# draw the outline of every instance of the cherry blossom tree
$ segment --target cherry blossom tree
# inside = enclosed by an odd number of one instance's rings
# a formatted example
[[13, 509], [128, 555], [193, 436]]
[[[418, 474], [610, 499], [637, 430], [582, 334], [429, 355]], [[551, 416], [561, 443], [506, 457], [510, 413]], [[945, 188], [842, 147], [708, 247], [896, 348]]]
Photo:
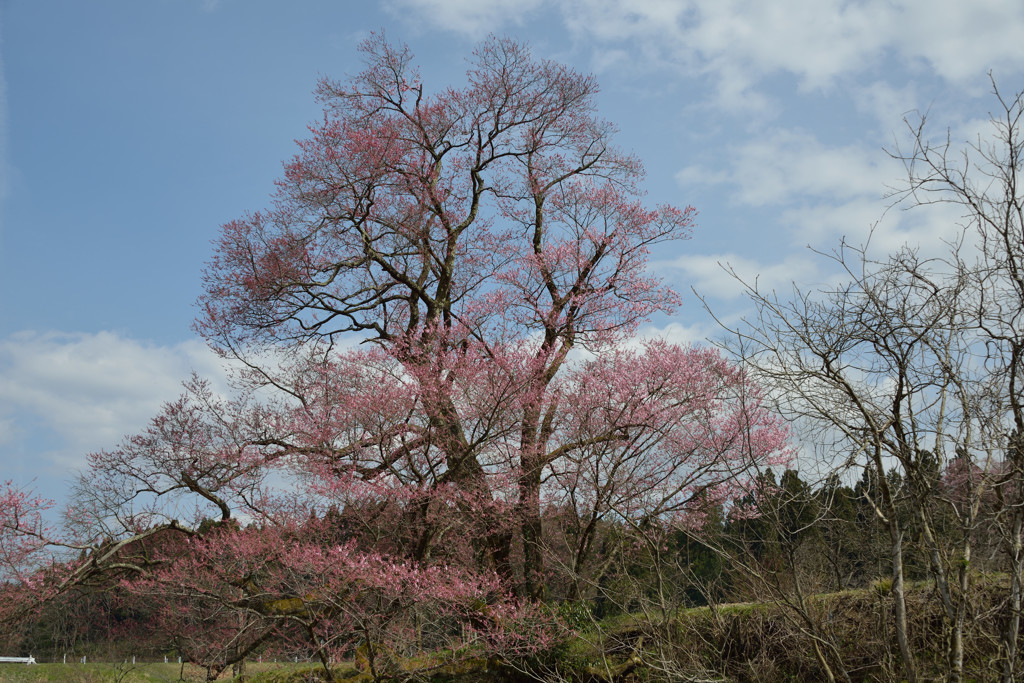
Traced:
[[53, 503], [14, 486], [13, 482], [7, 481], [0, 486], [0, 528], [6, 532], [0, 535], [0, 581], [24, 580], [37, 568], [40, 556], [46, 549], [46, 540], [49, 534], [43, 516]]
[[[245, 362], [249, 382], [282, 390], [302, 406], [284, 448], [302, 452], [308, 469], [333, 485], [369, 484], [408, 496], [408, 527], [418, 529], [412, 557], [423, 560], [440, 544], [446, 511], [471, 512], [483, 525], [475, 547], [518, 593], [537, 599], [543, 593], [542, 498], [548, 477], [601, 448], [617, 449], [649, 471], [646, 485], [636, 468], [634, 499], [654, 505], [649, 513], [682, 509], [695, 488], [736, 475], [739, 455], [756, 461], [779, 447], [778, 439], [753, 437], [778, 427], [756, 404], [731, 403], [725, 395], [700, 396], [704, 372], [734, 388], [747, 382], [668, 345], [649, 347], [640, 356], [622, 355], [621, 345], [649, 315], [672, 312], [679, 297], [645, 272], [651, 246], [688, 236], [695, 211], [668, 206], [647, 209], [639, 200], [642, 165], [612, 145], [613, 126], [594, 115], [595, 82], [561, 65], [532, 59], [524, 45], [492, 38], [475, 51], [466, 87], [430, 93], [406, 50], [374, 36], [363, 45], [368, 68], [346, 84], [323, 80], [318, 91], [326, 113], [285, 170], [273, 207], [226, 225], [208, 269], [198, 328], [223, 355]], [[298, 348], [320, 362], [297, 370], [264, 362]], [[606, 408], [601, 419], [585, 423], [572, 407]], [[370, 350], [338, 351], [347, 333], [370, 345]], [[521, 543], [522, 567], [512, 567], [511, 554]], [[752, 435], [746, 450], [735, 447], [742, 434]], [[590, 353], [602, 360], [590, 364], [577, 356]]]
[[[464, 86], [431, 91], [424, 85], [408, 51], [374, 35], [362, 45], [367, 68], [344, 84], [324, 79], [317, 90], [325, 111], [285, 168], [272, 207], [224, 225], [205, 275], [197, 329], [236, 369], [233, 398], [221, 397], [200, 379], [189, 383], [185, 396], [165, 406], [146, 431], [91, 457], [69, 515], [71, 538], [56, 541], [83, 553], [64, 581], [113, 572], [164, 607], [168, 631], [187, 634], [199, 622], [217, 625], [218, 635], [198, 657], [215, 671], [270, 639], [305, 638], [312, 651], [327, 660], [358, 631], [369, 649], [408, 626], [419, 609], [462, 615], [488, 648], [519, 653], [549, 641], [531, 635], [498, 637], [505, 624], [546, 623], [535, 611], [552, 575], [544, 524], [545, 505], [569, 505], [587, 529], [573, 550], [576, 575], [591, 553], [595, 521], [638, 526], [645, 519], [678, 521], [741, 484], [751, 464], [770, 465], [786, 458], [786, 433], [746, 375], [716, 353], [633, 339], [642, 322], [674, 310], [680, 297], [646, 270], [651, 248], [690, 235], [693, 207], [646, 206], [642, 200], [643, 165], [613, 145], [614, 126], [595, 115], [596, 82], [558, 63], [535, 60], [523, 45], [493, 37], [475, 50]], [[315, 519], [334, 521], [330, 532], [304, 538]], [[467, 614], [470, 597], [486, 607]]]
[[601, 575], [583, 571], [594, 551], [597, 530], [603, 521], [614, 519], [635, 530], [657, 518], [686, 526], [699, 525], [706, 512], [738, 497], [753, 464], [766, 466], [786, 464], [790, 457], [784, 429], [761, 427], [775, 424], [760, 403], [758, 390], [745, 381], [742, 372], [713, 350], [683, 348], [661, 342], [650, 342], [637, 352], [620, 351], [577, 366], [569, 375], [563, 440], [572, 446], [551, 459], [548, 503], [571, 510], [568, 519], [575, 528], [574, 541], [565, 569], [575, 583], [574, 597], [581, 597], [580, 581], [594, 585]]

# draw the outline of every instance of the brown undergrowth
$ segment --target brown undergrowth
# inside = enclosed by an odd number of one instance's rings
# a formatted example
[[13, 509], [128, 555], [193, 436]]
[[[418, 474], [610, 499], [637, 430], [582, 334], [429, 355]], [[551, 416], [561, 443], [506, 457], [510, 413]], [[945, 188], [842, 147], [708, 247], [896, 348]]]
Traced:
[[[777, 681], [823, 681], [827, 678], [813, 652], [806, 627], [782, 605], [767, 603], [744, 603], [682, 610], [664, 619], [625, 614], [600, 623], [598, 628], [582, 633], [574, 640], [528, 660], [512, 662], [468, 656], [444, 665], [425, 657], [407, 662], [387, 680], [468, 683], [478, 681], [570, 681], [578, 683], [653, 683], [657, 681], [726, 681], [740, 683], [773, 683]], [[816, 622], [819, 633], [834, 644], [835, 671], [845, 671], [853, 683], [901, 680], [899, 656], [892, 633], [893, 601], [884, 580], [868, 588], [818, 596], [811, 600], [811, 616]], [[941, 615], [929, 584], [911, 586], [907, 594], [911, 636], [923, 678], [941, 678], [943, 662]], [[990, 590], [979, 590], [979, 604], [972, 606], [972, 619], [966, 631], [966, 680], [983, 681], [996, 679], [997, 672], [990, 668], [997, 645], [997, 579]], [[250, 677], [251, 683], [295, 683], [322, 679], [323, 670], [305, 669]], [[369, 673], [348, 665], [334, 672], [335, 680], [362, 683], [373, 680]]]

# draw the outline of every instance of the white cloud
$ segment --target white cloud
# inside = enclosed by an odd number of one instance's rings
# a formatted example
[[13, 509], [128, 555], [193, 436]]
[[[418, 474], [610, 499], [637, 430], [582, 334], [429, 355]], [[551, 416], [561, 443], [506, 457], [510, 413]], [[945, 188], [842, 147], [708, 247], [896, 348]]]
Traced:
[[[630, 0], [561, 0], [555, 3], [578, 46], [592, 51], [597, 66], [622, 65], [632, 69], [677, 68], [692, 76], [708, 77], [714, 82], [719, 105], [748, 109], [764, 105], [763, 97], [752, 90], [759, 80], [775, 74], [792, 74], [804, 89], [831, 88], [840, 78], [865, 72], [894, 55], [910, 66], [923, 68], [948, 81], [960, 84], [977, 83], [987, 70], [1018, 70], [1024, 67], [1024, 3], [1012, 0], [829, 0]], [[511, 24], [519, 25], [540, 6], [539, 0], [497, 0], [485, 3], [472, 0], [388, 0], [393, 11], [430, 25], [477, 37]], [[621, 59], [622, 46], [626, 44], [633, 57]]]
[[1020, 69], [1024, 64], [1024, 5], [1016, 0], [973, 0], [967, 3], [960, 0], [911, 0], [896, 5], [894, 14], [895, 24], [889, 28], [891, 45], [909, 59], [923, 59], [941, 76], [950, 81], [969, 84], [980, 82], [988, 70]]
[[873, 230], [877, 233], [873, 241], [877, 244], [892, 242], [885, 236], [898, 230], [898, 223], [893, 220], [882, 220], [887, 204], [878, 197], [858, 197], [845, 201], [823, 202], [812, 205], [790, 208], [782, 212], [780, 222], [790, 228], [793, 242], [798, 244], [827, 249], [837, 244], [838, 238], [844, 238], [847, 242], [858, 246], [866, 243]]
[[756, 285], [759, 291], [766, 292], [777, 290], [784, 293], [790, 290], [792, 283], [807, 283], [819, 278], [818, 269], [813, 259], [802, 253], [788, 256], [780, 263], [764, 264], [736, 253], [708, 255], [684, 255], [671, 262], [670, 267], [680, 269], [700, 295], [721, 300], [736, 299], [746, 291], [744, 282], [751, 286]]
[[[109, 331], [94, 334], [20, 332], [0, 341], [0, 420], [12, 427], [0, 453], [0, 459], [29, 455], [40, 459], [39, 465], [78, 466], [86, 453], [114, 446], [125, 434], [139, 431], [158, 410], [163, 402], [174, 399], [182, 392], [181, 383], [194, 369], [204, 376], [217, 378], [221, 375], [219, 359], [199, 341], [187, 341], [169, 347], [142, 343]], [[18, 443], [39, 434], [41, 429], [52, 438], [47, 441], [51, 447], [47, 453], [25, 453], [36, 445]]]
[[869, 195], [882, 196], [883, 181], [892, 177], [892, 173], [880, 170], [879, 153], [855, 146], [827, 147], [809, 135], [787, 131], [781, 131], [770, 138], [747, 145], [742, 149], [735, 166], [737, 180], [741, 187], [744, 201], [750, 205], [783, 204], [801, 196], [839, 198]]
[[[873, 254], [896, 250], [905, 243], [926, 248], [942, 245], [938, 238], [952, 236], [956, 221], [950, 223], [947, 212], [937, 222], [934, 212], [928, 216], [889, 209], [894, 200], [886, 196], [904, 180], [905, 168], [880, 149], [865, 145], [828, 146], [812, 135], [801, 130], [778, 130], [728, 149], [726, 155], [730, 160], [726, 170], [712, 170], [697, 166], [686, 167], [675, 175], [682, 186], [716, 185], [730, 188], [731, 198], [742, 205], [756, 208], [773, 207], [778, 225], [784, 229], [789, 248], [811, 247], [828, 250], [841, 238], [854, 245], [866, 244], [870, 237]], [[718, 256], [684, 257], [688, 271], [705, 279], [716, 273], [714, 286], [724, 285], [712, 264], [722, 259]], [[786, 273], [792, 266], [804, 263], [805, 255], [760, 271], [774, 284], [778, 280], [771, 273]], [[752, 264], [739, 259], [728, 259], [743, 273], [753, 273]], [[797, 281], [809, 271], [800, 267], [789, 279]], [[702, 259], [701, 264], [685, 259]]]
[[498, 31], [503, 25], [510, 23], [521, 25], [530, 13], [542, 6], [541, 0], [488, 0], [484, 2], [477, 0], [386, 0], [385, 7], [399, 18], [413, 18], [419, 22], [464, 34], [476, 39], [483, 38], [487, 33]]
[[[907, 206], [888, 212], [871, 235], [870, 248], [871, 254], [877, 258], [894, 252], [904, 245], [918, 250], [922, 257], [933, 258], [944, 257], [950, 253], [949, 243], [958, 241], [964, 230], [963, 208], [952, 204], [929, 204], [927, 205]], [[976, 233], [972, 230], [968, 230], [961, 255], [969, 261], [977, 248]]]
[[826, 146], [809, 133], [797, 130], [779, 130], [732, 148], [727, 154], [731, 160], [729, 172], [706, 170], [699, 167], [684, 168], [675, 176], [680, 183], [734, 183], [738, 188], [736, 199], [749, 206], [783, 205], [797, 200], [822, 199], [837, 201], [864, 196], [882, 199], [887, 185], [900, 176], [901, 168], [881, 151], [857, 145]]
[[635, 0], [627, 4], [612, 0], [565, 0], [566, 22], [575, 32], [610, 41], [633, 39], [658, 47], [665, 58], [693, 70], [724, 73], [728, 68], [761, 75], [784, 71], [798, 76], [805, 87], [829, 86], [838, 76], [859, 72], [883, 59], [887, 52], [897, 52], [907, 59], [925, 61], [939, 76], [952, 81], [972, 80], [992, 66], [1005, 65], [1020, 68], [1024, 63], [1024, 5], [1014, 0], [983, 0], [966, 4], [958, 0], [779, 0], [764, 3], [757, 0]]
[[921, 105], [921, 96], [915, 84], [911, 83], [898, 87], [883, 81], [877, 81], [866, 85], [855, 86], [852, 93], [852, 99], [857, 109], [874, 117], [878, 122], [882, 130], [887, 132], [900, 129], [900, 117], [909, 115]]
[[684, 187], [689, 186], [712, 185], [724, 183], [730, 181], [731, 175], [723, 170], [714, 170], [698, 165], [692, 165], [682, 169], [675, 174], [675, 179], [679, 185]]
[[700, 345], [706, 339], [719, 331], [717, 327], [706, 324], [695, 324], [687, 325], [677, 322], [673, 322], [661, 327], [652, 325], [641, 328], [633, 346], [639, 346], [639, 340], [660, 339], [683, 346], [692, 345]]

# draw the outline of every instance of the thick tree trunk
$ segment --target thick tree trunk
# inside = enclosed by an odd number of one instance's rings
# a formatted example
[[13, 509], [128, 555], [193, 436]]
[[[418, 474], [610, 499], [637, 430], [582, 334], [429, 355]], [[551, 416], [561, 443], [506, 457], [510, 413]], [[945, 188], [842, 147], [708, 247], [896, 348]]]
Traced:
[[544, 596], [544, 575], [545, 569], [542, 542], [543, 531], [540, 510], [540, 467], [531, 462], [528, 468], [524, 466], [519, 485], [519, 516], [524, 549], [524, 595], [531, 600], [541, 600]]
[[504, 522], [498, 527], [498, 531], [491, 533], [488, 537], [488, 543], [493, 564], [496, 572], [505, 586], [512, 590], [517, 590], [517, 585], [511, 560], [513, 533]]
[[[524, 412], [520, 436], [520, 466], [517, 508], [524, 550], [523, 587], [525, 596], [534, 602], [543, 599], [545, 590], [544, 574], [543, 531], [540, 504], [541, 475], [545, 462], [545, 447], [550, 434], [550, 421], [546, 418], [542, 419], [539, 402], [528, 406]], [[558, 364], [549, 366], [549, 376], [543, 381], [546, 385]]]

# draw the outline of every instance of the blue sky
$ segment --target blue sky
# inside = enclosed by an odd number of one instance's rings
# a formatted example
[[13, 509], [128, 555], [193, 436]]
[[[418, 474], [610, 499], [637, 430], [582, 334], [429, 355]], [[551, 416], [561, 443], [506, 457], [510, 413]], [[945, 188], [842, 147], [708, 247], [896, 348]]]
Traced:
[[11, 478], [59, 499], [86, 452], [113, 446], [123, 434], [140, 430], [192, 369], [215, 376], [219, 365], [190, 329], [202, 268], [219, 225], [266, 204], [282, 164], [319, 111], [311, 93], [318, 76], [341, 78], [361, 68], [356, 46], [371, 30], [408, 44], [417, 56], [428, 88], [459, 83], [473, 45], [492, 31], [529, 42], [538, 57], [556, 59], [599, 77], [601, 114], [620, 126], [619, 142], [647, 163], [649, 201], [695, 205], [700, 212], [695, 238], [656, 255], [655, 269], [687, 296], [677, 317], [657, 320], [646, 332], [697, 343], [717, 329], [688, 289], [702, 290], [726, 319], [743, 312], [738, 286], [722, 273], [721, 262], [768, 287], [815, 286], [834, 276], [806, 246], [828, 250], [843, 236], [862, 243], [877, 222], [872, 244], [883, 252], [907, 241], [928, 251], [952, 228], [956, 218], [939, 212], [887, 211], [886, 188], [900, 182], [901, 168], [883, 152], [904, 138], [905, 113], [928, 109], [937, 131], [964, 140], [985, 129], [992, 71], [1005, 93], [1024, 89], [1024, 4], [1017, 0], [704, 0], [385, 0], [375, 4], [305, 0], [287, 3], [256, 0], [4, 0], [0, 13], [0, 480]]

